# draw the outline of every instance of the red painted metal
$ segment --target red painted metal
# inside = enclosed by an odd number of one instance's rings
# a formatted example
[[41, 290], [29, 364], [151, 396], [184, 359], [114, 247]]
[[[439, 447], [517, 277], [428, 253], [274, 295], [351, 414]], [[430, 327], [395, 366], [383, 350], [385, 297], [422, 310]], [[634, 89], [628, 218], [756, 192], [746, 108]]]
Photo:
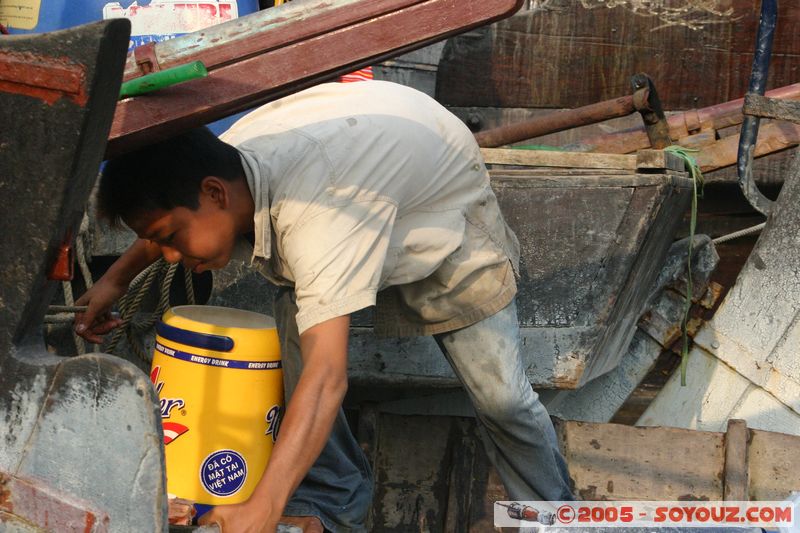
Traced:
[[[251, 15], [220, 25], [214, 33], [205, 30], [185, 37], [157, 44], [154, 49], [161, 69], [198, 58], [211, 67], [208, 77], [165, 89], [152, 95], [124, 100], [118, 104], [106, 154], [114, 156], [148, 143], [275, 99], [359, 68], [420, 47], [511, 14], [520, 8], [523, 0], [487, 0], [480, 2], [456, 2], [452, 0], [350, 0], [344, 10], [339, 4], [289, 19], [271, 19], [272, 27], [262, 26], [244, 38], [230, 28], [252, 29], [248, 19], [260, 14]], [[217, 44], [210, 42], [215, 38], [222, 39]]]
[[137, 76], [131, 76], [126, 79], [129, 79], [161, 70], [155, 51], [155, 42], [151, 42], [135, 48], [129, 56], [129, 61], [132, 57], [139, 71]]
[[71, 62], [68, 58], [47, 56], [28, 52], [16, 52], [0, 50], [0, 91], [5, 92], [30, 96], [40, 99], [51, 105], [62, 97], [67, 97], [79, 105], [84, 105], [87, 97], [87, 92], [85, 84], [85, 66]]
[[60, 246], [55, 260], [48, 272], [48, 279], [56, 281], [69, 281], [73, 280], [74, 274], [74, 258], [71, 232], [68, 233], [64, 241]]

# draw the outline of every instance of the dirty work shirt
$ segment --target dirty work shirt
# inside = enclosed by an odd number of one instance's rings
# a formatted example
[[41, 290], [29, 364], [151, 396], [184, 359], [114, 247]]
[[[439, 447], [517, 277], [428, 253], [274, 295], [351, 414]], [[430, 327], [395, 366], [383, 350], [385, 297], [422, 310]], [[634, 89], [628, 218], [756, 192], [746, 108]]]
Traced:
[[273, 282], [294, 285], [298, 304], [297, 324], [300, 332], [322, 322], [377, 304], [376, 333], [384, 335], [428, 335], [466, 327], [495, 313], [509, 304], [517, 290], [514, 277], [519, 256], [517, 239], [502, 219], [480, 151], [471, 133], [461, 121], [425, 94], [394, 83], [376, 81], [352, 84], [324, 84], [265, 105], [236, 122], [221, 138], [239, 149], [255, 207], [255, 238], [251, 263]]

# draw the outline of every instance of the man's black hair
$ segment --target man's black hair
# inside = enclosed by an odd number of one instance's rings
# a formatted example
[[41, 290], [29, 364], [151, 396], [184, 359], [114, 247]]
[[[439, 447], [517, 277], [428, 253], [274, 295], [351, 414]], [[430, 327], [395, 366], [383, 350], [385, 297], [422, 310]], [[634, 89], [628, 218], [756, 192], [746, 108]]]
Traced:
[[232, 146], [220, 140], [206, 127], [194, 129], [182, 134], [126, 154], [108, 161], [100, 179], [98, 194], [98, 213], [115, 225], [124, 219], [129, 219], [146, 212], [184, 207], [196, 210], [199, 205], [200, 184], [205, 177], [212, 176], [229, 181], [234, 181], [244, 177], [242, 165], [238, 151]]

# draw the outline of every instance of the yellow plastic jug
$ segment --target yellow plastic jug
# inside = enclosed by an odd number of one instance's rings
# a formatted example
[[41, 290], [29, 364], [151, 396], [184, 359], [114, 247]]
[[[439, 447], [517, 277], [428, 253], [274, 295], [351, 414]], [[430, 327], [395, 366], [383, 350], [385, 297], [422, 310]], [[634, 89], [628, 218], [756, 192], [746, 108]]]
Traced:
[[260, 479], [266, 465], [276, 437], [284, 404], [280, 349], [275, 323], [271, 317], [253, 312], [215, 306], [179, 306], [168, 310], [158, 325], [151, 374], [151, 380], [159, 396], [166, 456], [167, 487], [169, 493], [207, 505], [239, 503], [247, 499]]

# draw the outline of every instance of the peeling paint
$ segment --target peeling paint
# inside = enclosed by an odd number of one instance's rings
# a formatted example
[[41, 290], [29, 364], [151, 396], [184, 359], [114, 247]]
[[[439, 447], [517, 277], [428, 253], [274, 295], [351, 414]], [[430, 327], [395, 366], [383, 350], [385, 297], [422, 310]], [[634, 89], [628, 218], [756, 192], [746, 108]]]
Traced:
[[0, 50], [0, 91], [28, 96], [39, 99], [49, 105], [53, 105], [64, 96], [79, 106], [85, 105], [88, 98], [88, 93], [86, 85], [86, 65], [76, 64], [65, 57], [53, 57], [27, 52], [16, 52]]

